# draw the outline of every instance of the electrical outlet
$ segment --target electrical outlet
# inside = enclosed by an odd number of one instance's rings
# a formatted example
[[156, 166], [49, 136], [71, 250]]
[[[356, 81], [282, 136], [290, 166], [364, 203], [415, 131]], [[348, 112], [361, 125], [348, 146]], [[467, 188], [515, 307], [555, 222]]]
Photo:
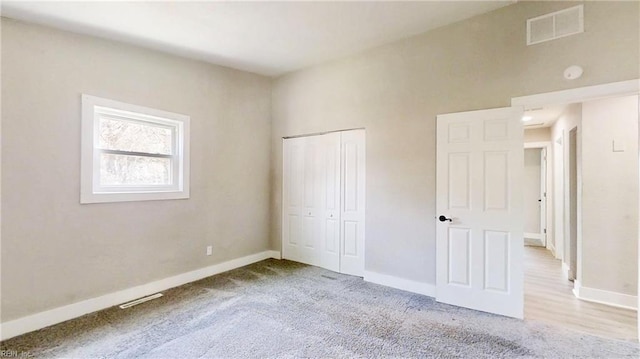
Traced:
[[208, 256], [212, 255], [212, 246], [207, 246], [206, 249], [206, 255]]

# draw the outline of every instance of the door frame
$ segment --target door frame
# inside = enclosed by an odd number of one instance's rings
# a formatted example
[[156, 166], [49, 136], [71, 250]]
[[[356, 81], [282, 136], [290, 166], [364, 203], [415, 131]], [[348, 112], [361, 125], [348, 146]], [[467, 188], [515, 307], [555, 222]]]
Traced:
[[[539, 142], [524, 142], [524, 149], [544, 149], [544, 154], [546, 157], [545, 163], [544, 171], [544, 183], [546, 196], [543, 196], [542, 200], [543, 222], [541, 222], [541, 228], [547, 229], [545, 234], [544, 232], [543, 246], [551, 251], [555, 256], [556, 250], [555, 246], [551, 246], [551, 241], [548, 240], [552, 235], [554, 229], [552, 216], [553, 212], [549, 210], [549, 204], [553, 202], [553, 191], [548, 190], [552, 187], [553, 178], [550, 175], [552, 172], [553, 161], [548, 160], [552, 158], [551, 141], [543, 141]], [[555, 237], [553, 242], [555, 243]]]
[[[527, 96], [515, 97], [511, 99], [511, 106], [523, 106], [525, 110], [550, 105], [561, 105], [588, 101], [592, 100], [630, 95], [640, 95], [640, 79], [630, 80], [576, 88], [565, 90], [536, 94]], [[640, 310], [640, 250], [638, 256], [638, 307]], [[578, 237], [578, 256], [580, 256], [581, 239]], [[638, 320], [638, 338], [640, 341], [640, 320]], [[637, 241], [640, 249], [640, 234]], [[640, 172], [637, 177], [640, 183]], [[640, 106], [639, 108], [639, 123], [640, 121]], [[640, 143], [640, 130], [638, 136]], [[580, 263], [580, 257], [577, 262]]]

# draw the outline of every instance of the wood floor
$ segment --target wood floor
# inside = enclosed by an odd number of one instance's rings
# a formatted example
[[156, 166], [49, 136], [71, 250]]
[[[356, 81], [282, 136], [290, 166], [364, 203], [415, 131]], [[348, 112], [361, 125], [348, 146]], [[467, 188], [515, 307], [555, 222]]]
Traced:
[[573, 283], [563, 278], [560, 260], [555, 259], [549, 251], [542, 247], [525, 246], [524, 264], [525, 278], [525, 301], [524, 312], [525, 320], [529, 320], [542, 322], [603, 337], [632, 341], [637, 341], [637, 311], [622, 309], [596, 303], [586, 302], [575, 297], [572, 292]]

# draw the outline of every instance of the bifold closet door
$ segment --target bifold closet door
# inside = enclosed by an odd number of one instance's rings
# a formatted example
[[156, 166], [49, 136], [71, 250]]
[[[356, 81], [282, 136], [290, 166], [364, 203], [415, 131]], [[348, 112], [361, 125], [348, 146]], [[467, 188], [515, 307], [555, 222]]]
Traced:
[[341, 132], [341, 191], [342, 195], [341, 228], [341, 249], [340, 272], [351, 275], [364, 276], [365, 213], [365, 130], [353, 130]]
[[321, 135], [287, 139], [283, 140], [283, 209], [282, 232], [282, 258], [322, 267], [333, 271], [362, 276], [364, 272], [364, 130], [355, 130]]
[[341, 184], [341, 136], [339, 132], [317, 136], [321, 144], [319, 173], [320, 177], [319, 181], [321, 194], [320, 195], [321, 214], [320, 235], [320, 266], [333, 271], [340, 272], [340, 240], [341, 198], [340, 194]]
[[283, 258], [318, 266], [339, 272], [340, 259], [339, 255], [340, 225], [340, 136], [338, 132], [325, 135], [285, 139], [283, 143], [283, 229]]

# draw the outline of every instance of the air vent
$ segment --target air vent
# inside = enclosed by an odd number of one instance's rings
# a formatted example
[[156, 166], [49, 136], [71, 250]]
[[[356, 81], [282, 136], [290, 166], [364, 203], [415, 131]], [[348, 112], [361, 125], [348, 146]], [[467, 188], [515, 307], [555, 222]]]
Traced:
[[527, 45], [531, 45], [564, 37], [584, 32], [584, 5], [579, 5], [552, 13], [547, 14], [527, 20]]

